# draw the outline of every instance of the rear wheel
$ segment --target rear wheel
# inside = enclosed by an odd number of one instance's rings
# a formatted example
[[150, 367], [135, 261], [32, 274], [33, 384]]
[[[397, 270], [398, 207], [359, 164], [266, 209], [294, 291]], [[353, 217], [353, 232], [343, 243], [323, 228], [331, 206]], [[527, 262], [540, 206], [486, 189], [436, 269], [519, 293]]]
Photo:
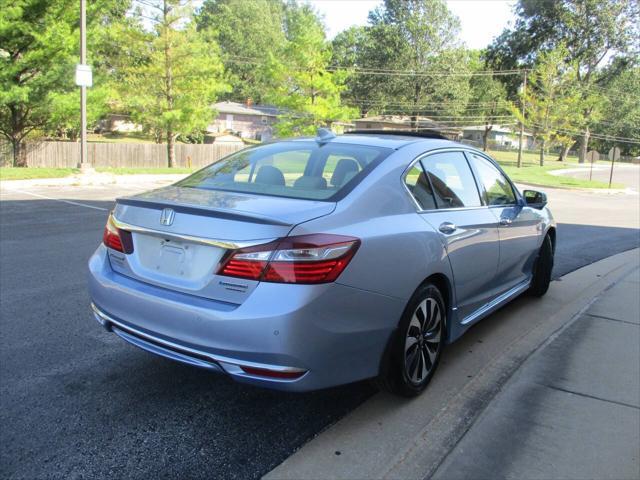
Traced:
[[404, 313], [392, 343], [389, 357], [380, 377], [377, 382], [378, 386], [393, 393], [409, 397], [418, 395], [424, 390], [431, 379], [438, 365], [444, 343], [445, 331], [446, 311], [443, 298], [438, 288], [431, 284], [425, 284], [418, 289], [410, 301]]
[[554, 255], [552, 242], [550, 237], [548, 234], [544, 240], [539, 252], [538, 256], [534, 265], [533, 274], [531, 284], [529, 289], [529, 293], [535, 296], [540, 297], [546, 293], [550, 284], [554, 261]]

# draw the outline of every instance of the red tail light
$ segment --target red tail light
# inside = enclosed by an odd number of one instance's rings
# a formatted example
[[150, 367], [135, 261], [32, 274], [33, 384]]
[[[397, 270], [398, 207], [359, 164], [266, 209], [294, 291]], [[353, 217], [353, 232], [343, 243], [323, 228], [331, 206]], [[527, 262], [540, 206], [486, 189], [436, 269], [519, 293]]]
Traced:
[[315, 234], [302, 236], [286, 237], [267, 244], [234, 251], [220, 267], [218, 274], [222, 275], [269, 282], [311, 284], [331, 282], [337, 279], [348, 264], [359, 247], [360, 240], [353, 237], [325, 234]]
[[133, 253], [133, 244], [131, 232], [119, 229], [115, 226], [112, 215], [109, 215], [103, 234], [103, 241], [104, 245], [110, 248], [123, 253], [128, 254]]

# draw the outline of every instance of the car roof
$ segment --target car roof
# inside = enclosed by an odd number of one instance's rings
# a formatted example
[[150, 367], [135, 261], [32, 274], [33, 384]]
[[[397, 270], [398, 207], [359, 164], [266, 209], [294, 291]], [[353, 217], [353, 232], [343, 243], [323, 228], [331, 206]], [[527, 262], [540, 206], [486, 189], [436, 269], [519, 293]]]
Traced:
[[[413, 134], [413, 132], [400, 132], [396, 133], [391, 131], [387, 133], [378, 132], [337, 135], [332, 138], [324, 140], [323, 143], [336, 143], [390, 148], [397, 150], [407, 145], [421, 143], [430, 149], [434, 149], [461, 145], [450, 140], [438, 138], [425, 137]], [[316, 137], [306, 137], [302, 138], [298, 137], [289, 141], [303, 141], [316, 140]]]

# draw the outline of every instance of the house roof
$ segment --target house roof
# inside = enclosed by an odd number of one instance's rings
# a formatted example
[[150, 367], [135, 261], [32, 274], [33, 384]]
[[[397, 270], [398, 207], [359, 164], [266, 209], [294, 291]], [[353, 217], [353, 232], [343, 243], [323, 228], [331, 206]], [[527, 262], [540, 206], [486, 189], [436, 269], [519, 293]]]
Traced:
[[224, 113], [242, 115], [276, 116], [277, 112], [275, 107], [254, 105], [250, 107], [242, 103], [234, 102], [224, 101], [213, 104], [212, 107], [220, 113]]

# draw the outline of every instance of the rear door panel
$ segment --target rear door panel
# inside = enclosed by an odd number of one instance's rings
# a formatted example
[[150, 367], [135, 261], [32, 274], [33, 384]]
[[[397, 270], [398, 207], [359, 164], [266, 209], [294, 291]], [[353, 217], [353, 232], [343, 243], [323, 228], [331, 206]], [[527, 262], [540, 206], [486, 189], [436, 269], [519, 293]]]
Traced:
[[[453, 274], [456, 293], [458, 312], [458, 318], [462, 320], [496, 296], [495, 281], [499, 260], [499, 238], [496, 218], [486, 207], [481, 208], [432, 211], [421, 213], [422, 218], [431, 225], [434, 230], [438, 232], [447, 251]], [[439, 231], [439, 226], [446, 222], [453, 223], [456, 228], [452, 233], [446, 234]]]

